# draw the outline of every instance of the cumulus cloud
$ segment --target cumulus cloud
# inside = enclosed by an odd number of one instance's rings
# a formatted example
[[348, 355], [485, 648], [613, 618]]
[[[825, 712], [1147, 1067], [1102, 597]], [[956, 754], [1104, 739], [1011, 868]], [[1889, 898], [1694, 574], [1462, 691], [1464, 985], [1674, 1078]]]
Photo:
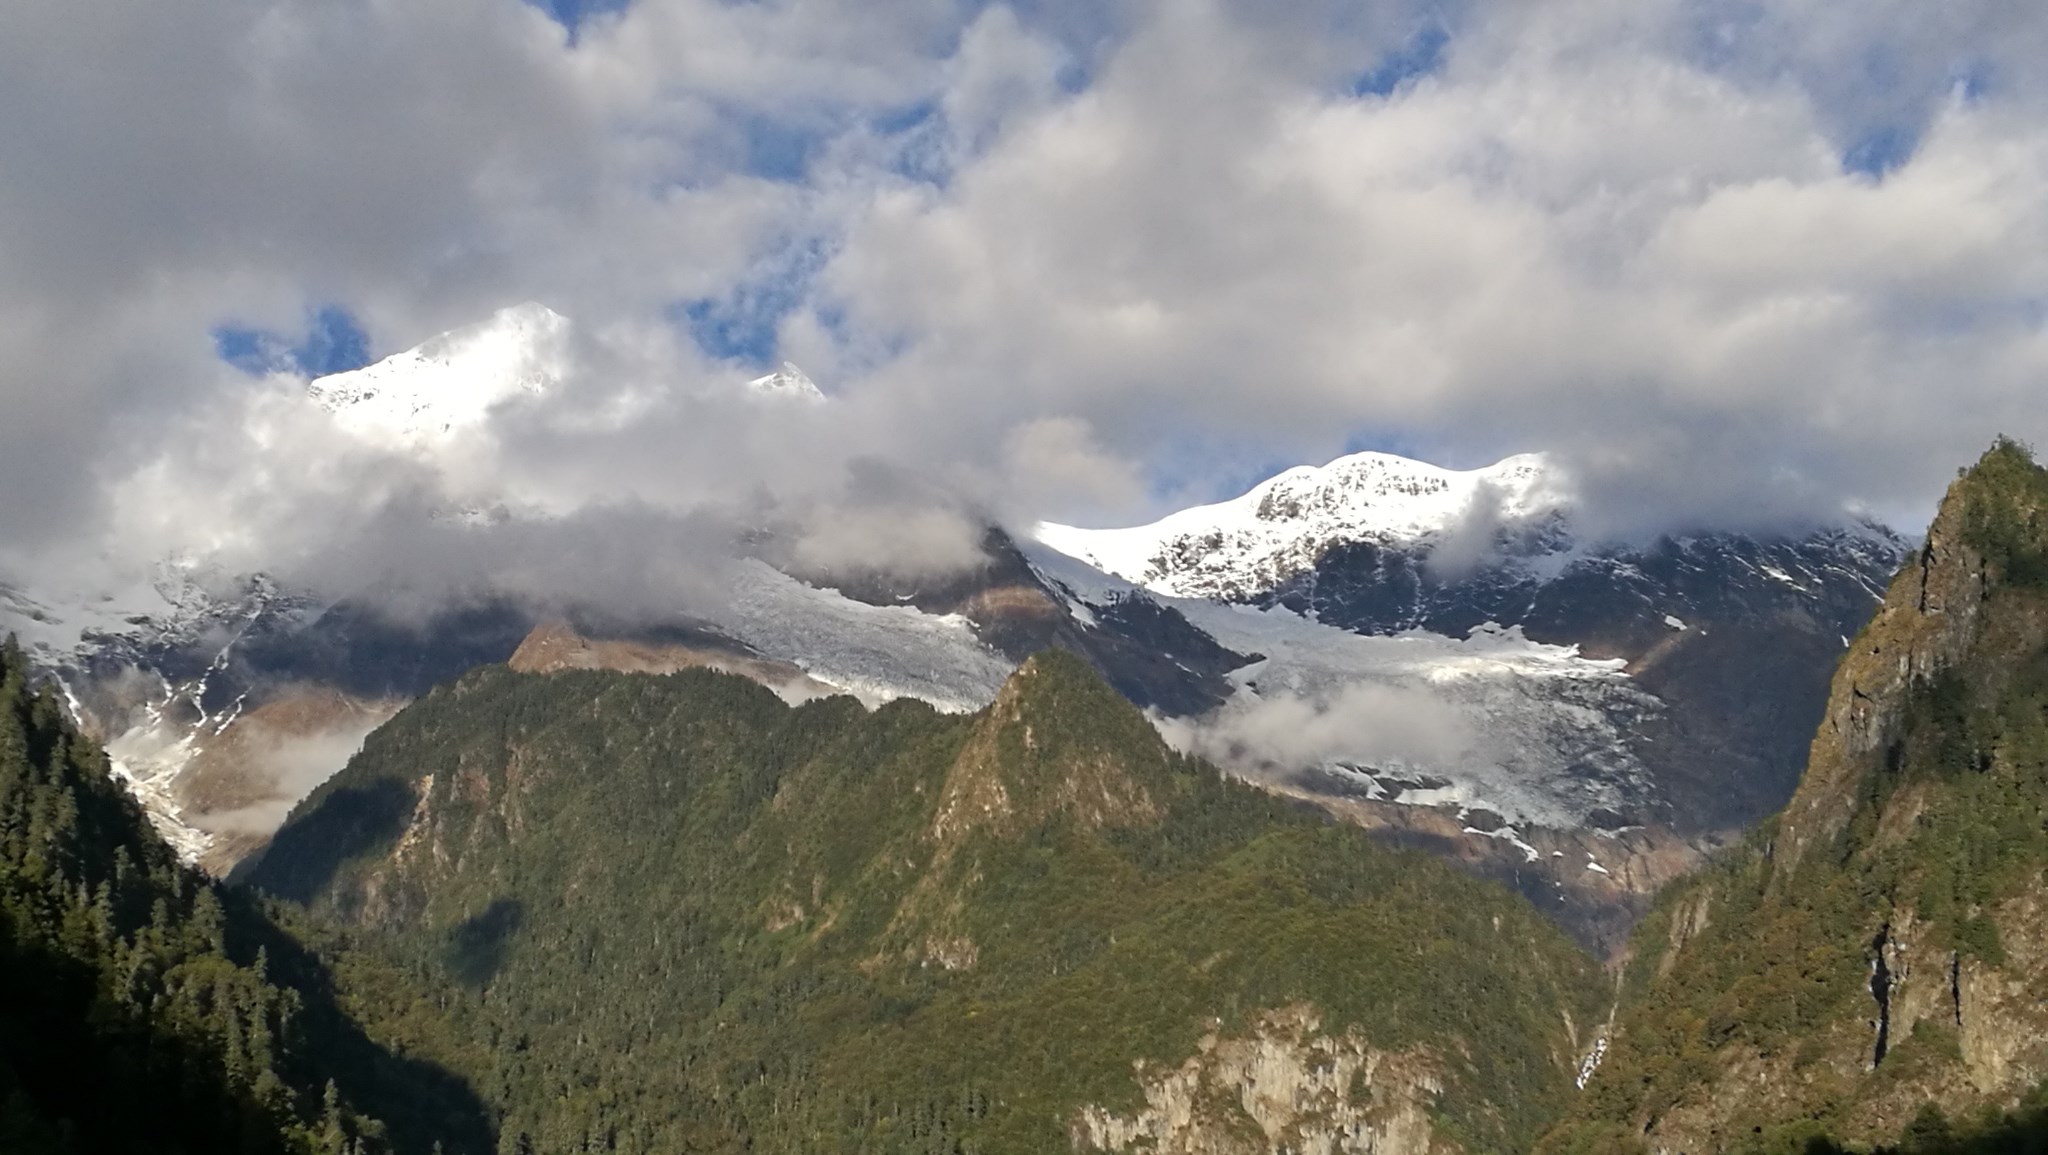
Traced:
[[[680, 577], [705, 525], [743, 531], [772, 509], [812, 564], [960, 565], [978, 518], [1134, 521], [1255, 470], [1374, 445], [1468, 467], [1531, 448], [1559, 455], [1597, 527], [1620, 533], [1831, 518], [1850, 504], [1915, 527], [1951, 470], [1999, 433], [2048, 437], [2038, 386], [2048, 368], [2048, 88], [2033, 63], [2048, 46], [2048, 11], [1998, 0], [1869, 6], [1669, 0], [1254, 5], [1221, 1], [1006, 5], [638, 0], [567, 35], [536, 8], [507, 0], [422, 5], [236, 0], [195, 11], [122, 0], [27, 9], [0, 53], [0, 304], [0, 536], [11, 568], [187, 549], [369, 577], [416, 567], [456, 586], [473, 570], [426, 513], [486, 496], [558, 518], [554, 545], [500, 530], [477, 556], [534, 590], [572, 580], [522, 550]], [[473, 446], [431, 463], [342, 443], [291, 402], [292, 381], [257, 381], [220, 362], [210, 334], [224, 324], [295, 333], [315, 307], [345, 307], [384, 353], [529, 298], [577, 319], [582, 369], [556, 396], [504, 408]], [[719, 390], [783, 356], [799, 360], [836, 395], [830, 418], [760, 411]], [[660, 547], [632, 566], [581, 535], [627, 529]]]

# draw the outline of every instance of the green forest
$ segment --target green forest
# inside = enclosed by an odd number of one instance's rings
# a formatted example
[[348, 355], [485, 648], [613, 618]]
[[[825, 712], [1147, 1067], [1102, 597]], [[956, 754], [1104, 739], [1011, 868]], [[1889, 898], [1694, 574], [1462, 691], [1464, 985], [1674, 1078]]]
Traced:
[[[443, 1052], [504, 1108], [505, 1149], [1019, 1152], [1065, 1148], [1071, 1116], [1084, 1104], [1141, 1107], [1134, 1060], [1170, 1068], [1193, 1054], [1205, 1030], [1242, 1031], [1263, 1011], [1307, 1002], [1333, 1035], [1354, 1029], [1380, 1049], [1424, 1048], [1443, 1063], [1442, 1125], [1480, 1150], [1525, 1148], [1571, 1093], [1572, 1023], [1593, 1021], [1604, 987], [1594, 963], [1520, 900], [1422, 855], [1394, 851], [1168, 751], [1148, 722], [1076, 659], [1052, 652], [1035, 659], [984, 716], [957, 719], [905, 702], [868, 714], [844, 698], [791, 709], [752, 682], [702, 671], [655, 679], [588, 672], [535, 677], [482, 669], [379, 730], [349, 769], [301, 806], [251, 881], [341, 923], [418, 976], [461, 985]], [[944, 812], [984, 805], [992, 782], [1003, 803], [949, 828]]]

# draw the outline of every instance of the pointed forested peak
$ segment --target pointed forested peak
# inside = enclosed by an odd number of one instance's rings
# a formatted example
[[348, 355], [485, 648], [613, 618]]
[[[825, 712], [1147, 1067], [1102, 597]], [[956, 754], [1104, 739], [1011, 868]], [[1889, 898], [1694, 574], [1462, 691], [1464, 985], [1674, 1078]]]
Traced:
[[[1593, 964], [1519, 899], [1434, 861], [1373, 847], [1363, 830], [1324, 823], [1166, 749], [1144, 719], [1072, 654], [1048, 651], [1027, 663], [983, 713], [958, 717], [905, 701], [869, 712], [843, 696], [786, 709], [758, 686], [702, 670], [652, 678], [578, 669], [531, 677], [493, 668], [416, 702], [387, 725], [289, 821], [252, 876], [316, 895], [313, 916], [337, 919], [399, 952], [408, 973], [444, 977], [449, 1066], [496, 1096], [503, 1150], [566, 1150], [616, 1134], [620, 1150], [943, 1151], [1020, 1155], [1079, 1148], [1084, 1121], [1125, 1150], [1293, 1150], [1518, 1151], [1569, 1099], [1573, 1065], [1606, 987]], [[364, 990], [407, 1040], [434, 1008]], [[1195, 1115], [1155, 1128], [1146, 1095], [1198, 1095]]]
[[978, 722], [950, 772], [931, 833], [940, 844], [951, 845], [973, 830], [984, 830], [1000, 835], [1022, 833], [1062, 814], [1087, 828], [1147, 824], [1160, 818], [1177, 761], [1151, 724], [1081, 657], [1055, 647], [1033, 655], [1008, 681]]
[[1062, 694], [1105, 695], [1109, 698], [1120, 698], [1081, 656], [1057, 646], [1031, 655], [1009, 679], [997, 701], [1007, 701], [1020, 708], [1026, 700], [1049, 705], [1049, 699]]
[[2041, 613], [2029, 591], [2048, 591], [2048, 476], [2023, 445], [2002, 437], [1950, 486], [1922, 545], [1897, 574], [1877, 614], [1851, 645], [1836, 673], [1825, 721], [1815, 739], [1803, 782], [1786, 810], [1781, 843], [1794, 864], [1814, 840], [1840, 830], [1853, 815], [1860, 785], [1898, 748], [1913, 692], [1967, 662], [1974, 680], [1996, 679], [2042, 630]]
[[1034, 654], [1010, 677], [989, 710], [989, 724], [1001, 728], [1024, 728], [1031, 737], [1025, 744], [1030, 751], [1069, 752], [1068, 747], [1106, 752], [1152, 764], [1166, 758], [1167, 749], [1155, 728], [1129, 700], [1113, 688], [1085, 658], [1063, 648], [1050, 648]]
[[1979, 555], [1993, 580], [2013, 585], [2048, 586], [2048, 470], [2037, 464], [2026, 446], [2002, 436], [1951, 489], [1948, 503], [1958, 505], [1959, 539]]

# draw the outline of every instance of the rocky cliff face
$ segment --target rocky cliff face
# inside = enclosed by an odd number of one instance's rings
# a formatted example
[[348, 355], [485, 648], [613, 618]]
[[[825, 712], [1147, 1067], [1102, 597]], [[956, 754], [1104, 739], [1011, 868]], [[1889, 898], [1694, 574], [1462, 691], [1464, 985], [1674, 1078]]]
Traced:
[[2048, 816], [2048, 565], [2048, 477], [2018, 447], [2002, 442], [1952, 487], [1922, 549], [1890, 586], [1884, 605], [1841, 662], [1803, 780], [1789, 806], [1742, 849], [1665, 898], [1637, 936], [1612, 1052], [1579, 1106], [1579, 1120], [1550, 1137], [1551, 1150], [1728, 1151], [1825, 1135], [1856, 1143], [1891, 1142], [1926, 1108], [1957, 1115], [2009, 1108], [2048, 1076]]
[[1197, 1053], [1175, 1068], [1157, 1072], [1137, 1067], [1145, 1098], [1144, 1109], [1123, 1115], [1092, 1104], [1082, 1110], [1073, 1125], [1074, 1145], [1081, 1150], [1154, 1152], [1158, 1155], [1423, 1155], [1458, 1148], [1438, 1135], [1430, 1108], [1444, 1088], [1438, 1062], [1422, 1051], [1391, 1053], [1373, 1048], [1354, 1033], [1327, 1036], [1312, 1008], [1295, 1004], [1266, 1014], [1249, 1034], [1225, 1039], [1212, 1031], [1201, 1039]]
[[1971, 676], [1999, 675], [1989, 664], [2008, 665], [2012, 658], [2039, 649], [2041, 620], [2031, 606], [2009, 605], [1997, 626], [1997, 636], [1986, 637], [1985, 610], [1995, 584], [1984, 554], [1966, 540], [1974, 487], [1966, 477], [1953, 486], [1920, 551], [1896, 576], [1883, 604], [1837, 668], [1823, 724], [1814, 739], [1804, 777], [1782, 820], [1786, 866], [1796, 866], [1808, 847], [1836, 835], [1857, 811], [1854, 795], [1860, 785], [1900, 755], [1915, 692], [1981, 649], [1984, 660]]

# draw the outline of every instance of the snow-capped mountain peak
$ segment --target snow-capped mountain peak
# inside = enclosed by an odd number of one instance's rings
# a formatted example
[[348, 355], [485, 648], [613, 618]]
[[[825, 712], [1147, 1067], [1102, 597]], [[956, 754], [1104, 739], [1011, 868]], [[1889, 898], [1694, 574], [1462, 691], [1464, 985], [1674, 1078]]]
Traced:
[[335, 416], [337, 423], [366, 439], [396, 447], [413, 447], [431, 443], [481, 423], [493, 407], [521, 394], [542, 394], [558, 384], [568, 372], [570, 321], [544, 306], [530, 302], [502, 309], [486, 321], [446, 332], [416, 347], [355, 370], [317, 378], [306, 385], [310, 398]]
[[1566, 496], [1549, 459], [1541, 454], [1515, 455], [1480, 470], [1450, 470], [1391, 454], [1364, 451], [1322, 465], [1292, 468], [1225, 502], [1189, 508], [1142, 527], [1094, 530], [1041, 522], [1034, 535], [1047, 546], [1153, 591], [1179, 597], [1231, 597], [1266, 588], [1309, 566], [1333, 543], [1356, 540], [1403, 546], [1431, 544], [1465, 526], [1528, 523], [1562, 508]]
[[808, 402], [821, 402], [826, 399], [824, 394], [802, 370], [791, 362], [784, 362], [777, 371], [748, 381], [747, 388], [754, 393], [766, 397], [784, 398]]

